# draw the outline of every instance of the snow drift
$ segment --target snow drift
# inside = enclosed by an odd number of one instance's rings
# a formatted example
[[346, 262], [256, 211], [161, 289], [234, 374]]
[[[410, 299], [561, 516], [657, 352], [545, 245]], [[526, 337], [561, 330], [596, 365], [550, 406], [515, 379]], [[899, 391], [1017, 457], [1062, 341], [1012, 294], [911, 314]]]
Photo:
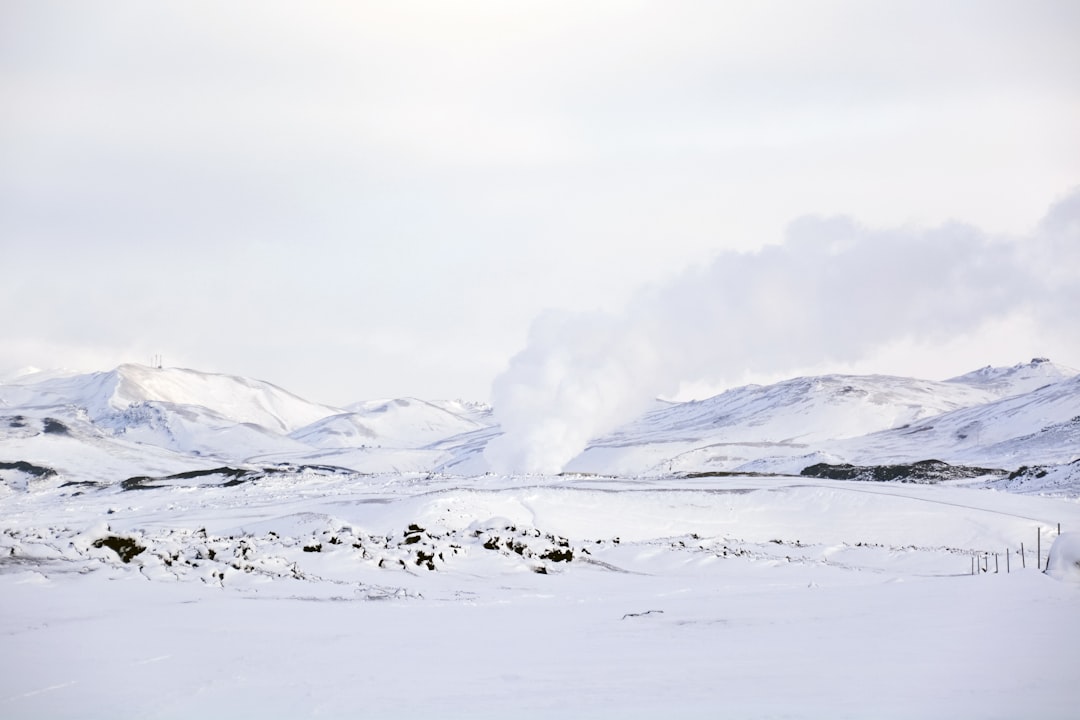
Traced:
[[1058, 580], [1080, 584], [1080, 533], [1073, 532], [1060, 534], [1055, 540], [1051, 548], [1045, 573]]

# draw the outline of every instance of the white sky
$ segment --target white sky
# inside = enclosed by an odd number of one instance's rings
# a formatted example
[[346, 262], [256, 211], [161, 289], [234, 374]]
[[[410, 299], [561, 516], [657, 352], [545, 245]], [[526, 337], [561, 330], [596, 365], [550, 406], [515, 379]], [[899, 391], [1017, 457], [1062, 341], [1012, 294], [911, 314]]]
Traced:
[[[488, 398], [492, 380], [525, 345], [531, 320], [545, 309], [619, 311], [643, 285], [663, 283], [725, 251], [751, 251], [784, 241], [787, 224], [805, 215], [847, 215], [865, 227], [935, 226], [955, 218], [992, 235], [1030, 233], [1049, 207], [1080, 184], [1080, 2], [1056, 2], [552, 2], [63, 2], [7, 0], [0, 11], [0, 369], [29, 365], [97, 370], [163, 353], [166, 364], [265, 378], [313, 400], [336, 403], [391, 396]], [[1011, 364], [1039, 354], [1080, 352], [1076, 330], [1030, 331], [1017, 318], [1005, 318], [933, 348], [897, 337], [855, 363], [809, 367], [946, 377], [986, 364]], [[1076, 367], [1080, 356], [1052, 357]]]

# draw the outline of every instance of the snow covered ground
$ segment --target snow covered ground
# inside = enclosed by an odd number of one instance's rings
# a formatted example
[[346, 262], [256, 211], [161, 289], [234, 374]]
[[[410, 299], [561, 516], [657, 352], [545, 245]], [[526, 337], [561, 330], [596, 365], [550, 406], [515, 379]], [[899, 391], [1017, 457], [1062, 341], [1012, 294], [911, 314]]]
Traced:
[[1080, 587], [1036, 571], [1036, 534], [1040, 532], [1043, 565], [1058, 528], [1080, 528], [1080, 505], [1075, 501], [945, 485], [927, 486], [758, 477], [637, 479], [580, 476], [542, 477], [379, 475], [302, 470], [230, 484], [210, 475], [151, 489], [37, 486], [3, 498], [4, 529], [0, 536], [0, 630], [3, 634], [0, 715], [14, 718], [399, 717], [408, 712], [447, 717], [1074, 717], [1080, 698]]

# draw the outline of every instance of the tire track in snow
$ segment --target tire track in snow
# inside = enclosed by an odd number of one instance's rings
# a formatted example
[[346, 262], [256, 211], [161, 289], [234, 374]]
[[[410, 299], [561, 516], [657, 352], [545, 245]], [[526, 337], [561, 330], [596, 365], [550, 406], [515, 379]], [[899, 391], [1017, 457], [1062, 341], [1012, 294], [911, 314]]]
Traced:
[[938, 500], [910, 495], [871, 490], [860, 488], [811, 484], [802, 484], [789, 487], [812, 487], [821, 489], [840, 490], [870, 494], [890, 496], [924, 502], [945, 505], [984, 512], [991, 513], [1053, 525], [1053, 521], [998, 510], [942, 500]]

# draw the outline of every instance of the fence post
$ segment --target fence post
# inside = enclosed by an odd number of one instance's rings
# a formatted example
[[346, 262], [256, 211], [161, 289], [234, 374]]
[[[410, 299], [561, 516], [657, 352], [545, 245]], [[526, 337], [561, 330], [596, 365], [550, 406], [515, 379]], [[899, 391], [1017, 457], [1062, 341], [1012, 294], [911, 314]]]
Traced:
[[995, 553], [995, 574], [999, 574], [998, 554], [999, 553]]
[[1037, 530], [1037, 569], [1042, 569], [1041, 566], [1041, 525]]
[[1010, 566], [1010, 558], [1011, 550], [1007, 548], [1006, 553], [1006, 558], [1007, 573], [1008, 575], [1011, 571]]
[[1021, 548], [1022, 568], [1026, 569], [1026, 556], [1023, 542], [1021, 542]]

